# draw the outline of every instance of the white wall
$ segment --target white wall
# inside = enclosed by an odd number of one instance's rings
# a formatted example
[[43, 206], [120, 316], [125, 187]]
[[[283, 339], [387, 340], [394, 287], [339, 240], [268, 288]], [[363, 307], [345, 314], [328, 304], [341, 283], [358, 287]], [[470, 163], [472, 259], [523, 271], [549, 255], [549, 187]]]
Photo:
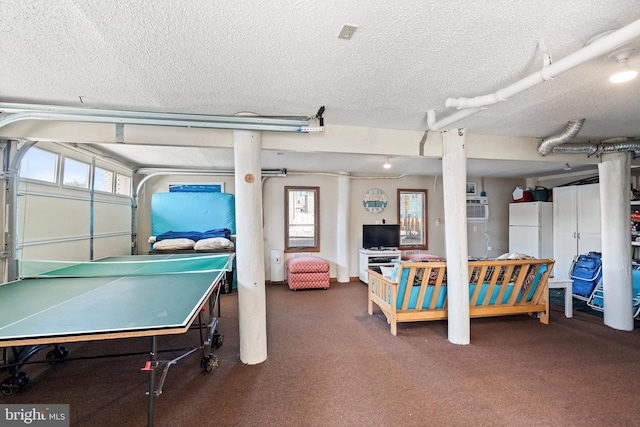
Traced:
[[[373, 179], [355, 176], [350, 179], [351, 191], [349, 231], [349, 277], [358, 277], [358, 251], [362, 243], [362, 224], [374, 224], [382, 219], [391, 224], [397, 223], [397, 188], [427, 190], [428, 250], [422, 252], [443, 256], [446, 254], [444, 228], [445, 219], [443, 205], [442, 178], [438, 176], [414, 176], [389, 179], [385, 178]], [[263, 180], [264, 241], [266, 278], [270, 278], [270, 262], [271, 250], [284, 248], [284, 186], [320, 186], [320, 252], [314, 254], [330, 262], [330, 277], [337, 277], [336, 263], [337, 243], [336, 227], [337, 209], [337, 175], [311, 174], [290, 174], [285, 177], [270, 177]], [[497, 256], [508, 251], [508, 205], [512, 200], [512, 190], [525, 182], [520, 179], [485, 179], [485, 190], [489, 199], [490, 211], [488, 223], [469, 223], [469, 255], [480, 258]], [[168, 191], [168, 182], [224, 182], [226, 192], [234, 193], [234, 177], [163, 176], [151, 179], [144, 186], [138, 201], [138, 254], [144, 254], [149, 250], [148, 238], [150, 234], [150, 211], [151, 195], [155, 192]], [[381, 214], [371, 214], [363, 208], [362, 197], [369, 188], [381, 188], [388, 197], [388, 206]], [[481, 191], [481, 179], [470, 177], [469, 180], [478, 182], [478, 192]], [[436, 218], [441, 218], [440, 225], [436, 226]], [[288, 252], [285, 259], [294, 255]], [[488, 244], [493, 248], [487, 251]]]
[[[336, 265], [336, 233], [337, 199], [336, 195], [337, 183], [337, 177], [324, 175], [312, 174], [299, 175], [291, 174], [286, 177], [272, 177], [265, 180], [263, 187], [263, 202], [264, 236], [266, 278], [270, 277], [270, 258], [271, 250], [276, 249], [283, 250], [285, 245], [284, 236], [284, 221], [285, 217], [284, 202], [284, 186], [315, 186], [320, 187], [320, 252], [309, 254], [326, 259], [330, 264], [330, 276], [335, 278], [337, 274]], [[290, 253], [285, 253], [285, 260], [294, 255]]]
[[[393, 224], [397, 223], [397, 188], [427, 189], [428, 241], [428, 250], [422, 252], [445, 256], [444, 213], [441, 177], [431, 176], [413, 176], [396, 179], [364, 179], [364, 177], [351, 177], [351, 185], [349, 255], [349, 275], [355, 278], [358, 274], [358, 251], [362, 243], [362, 224], [374, 224], [383, 219], [388, 223]], [[317, 255], [330, 261], [330, 277], [336, 277], [336, 224], [337, 202], [336, 198], [337, 176], [310, 174], [308, 175], [290, 175], [285, 178], [268, 178], [263, 187], [264, 216], [265, 226], [265, 255], [266, 277], [270, 277], [270, 250], [284, 248], [284, 185], [320, 186], [321, 229], [320, 238], [321, 251]], [[489, 223], [469, 223], [469, 255], [476, 257], [494, 257], [508, 251], [508, 205], [512, 200], [512, 192], [516, 185], [523, 185], [523, 180], [511, 179], [485, 179], [485, 187], [490, 205]], [[369, 188], [379, 188], [387, 194], [388, 206], [382, 213], [372, 214], [365, 210], [362, 203], [362, 197]], [[485, 231], [492, 249], [487, 254], [487, 241]], [[436, 225], [436, 218], [441, 218], [440, 225]], [[478, 182], [480, 189], [480, 179], [469, 178]], [[293, 255], [285, 253], [285, 259]]]
[[[512, 194], [515, 187], [524, 185], [524, 180], [520, 179], [508, 179], [484, 178], [484, 186], [489, 206], [489, 220], [487, 223], [475, 222], [469, 222], [467, 227], [468, 233], [469, 256], [477, 258], [493, 258], [508, 252], [509, 247], [508, 236], [508, 207], [509, 203], [513, 202]], [[468, 180], [477, 182], [478, 196], [482, 190], [481, 185], [482, 178], [469, 177]]]
[[[350, 243], [352, 250], [352, 254], [350, 262], [350, 276], [357, 276], [357, 250], [362, 247], [362, 224], [374, 224], [383, 219], [389, 224], [398, 224], [398, 207], [397, 188], [427, 190], [428, 249], [422, 252], [444, 256], [444, 228], [442, 224], [438, 227], [435, 226], [435, 217], [443, 218], [443, 206], [441, 177], [413, 176], [396, 179], [378, 179], [374, 180], [364, 179], [352, 179], [352, 213], [350, 227], [352, 233]], [[378, 188], [384, 191], [388, 199], [388, 206], [384, 211], [378, 214], [372, 214], [364, 209], [362, 199], [366, 191], [371, 188]]]

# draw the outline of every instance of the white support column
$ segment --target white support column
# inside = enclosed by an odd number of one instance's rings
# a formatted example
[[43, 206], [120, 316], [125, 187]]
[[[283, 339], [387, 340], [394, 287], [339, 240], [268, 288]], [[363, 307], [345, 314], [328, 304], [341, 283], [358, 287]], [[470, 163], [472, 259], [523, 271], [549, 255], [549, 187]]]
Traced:
[[238, 293], [240, 360], [246, 364], [257, 364], [265, 361], [267, 357], [265, 276], [262, 207], [261, 162], [261, 131], [252, 131], [234, 130], [235, 197], [236, 209], [236, 269]]
[[601, 215], [601, 233], [602, 247], [604, 319], [604, 324], [615, 329], [629, 331], [634, 330], [634, 322], [632, 309], [633, 303], [631, 269], [631, 248], [629, 240], [630, 202], [630, 174], [631, 152], [619, 152], [603, 154], [599, 166], [600, 197]]
[[349, 256], [350, 252], [349, 243], [350, 198], [350, 193], [351, 181], [346, 172], [344, 172], [338, 177], [337, 194], [337, 210], [336, 233], [336, 253], [337, 281], [340, 283], [348, 283], [350, 279], [349, 272]]
[[448, 293], [448, 338], [451, 343], [465, 345], [470, 343], [469, 287], [466, 201], [466, 129], [453, 129], [443, 132], [443, 184], [446, 248]]

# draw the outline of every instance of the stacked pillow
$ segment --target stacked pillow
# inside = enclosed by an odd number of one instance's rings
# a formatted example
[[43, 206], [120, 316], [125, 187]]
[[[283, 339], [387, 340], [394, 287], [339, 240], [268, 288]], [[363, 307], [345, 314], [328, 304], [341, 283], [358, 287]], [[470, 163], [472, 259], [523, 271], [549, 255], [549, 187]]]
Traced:
[[153, 250], [184, 250], [207, 251], [234, 251], [234, 243], [230, 240], [231, 234], [229, 229], [215, 229], [202, 232], [193, 231], [181, 232], [177, 232], [171, 231], [155, 236], [150, 237], [149, 242], [153, 244]]

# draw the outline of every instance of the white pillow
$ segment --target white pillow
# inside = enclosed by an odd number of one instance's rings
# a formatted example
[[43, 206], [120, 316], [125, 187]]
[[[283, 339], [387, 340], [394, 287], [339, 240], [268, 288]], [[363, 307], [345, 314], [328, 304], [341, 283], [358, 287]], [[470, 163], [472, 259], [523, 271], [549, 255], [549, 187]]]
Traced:
[[398, 283], [399, 279], [397, 276], [398, 276], [399, 265], [402, 263], [410, 263], [413, 261], [409, 260], [401, 260], [394, 263], [394, 267], [393, 267], [391, 276], [390, 277], [391, 281], [395, 283]]
[[195, 242], [194, 248], [196, 251], [203, 250], [234, 250], [234, 245], [232, 241], [223, 237], [216, 237], [214, 238], [201, 239]]
[[510, 260], [522, 260], [535, 259], [535, 257], [530, 256], [526, 254], [515, 252], [513, 253], [505, 253], [495, 259], [500, 260], [505, 259]]
[[177, 239], [168, 239], [162, 240], [153, 244], [153, 250], [176, 250], [193, 249], [195, 243], [193, 240], [185, 238], [179, 238]]
[[508, 259], [515, 260], [522, 260], [535, 259], [535, 258], [529, 255], [521, 253], [515, 252], [508, 256]]
[[381, 274], [384, 275], [382, 276], [390, 279], [393, 273], [393, 267], [391, 267], [381, 266], [380, 268], [381, 270]]

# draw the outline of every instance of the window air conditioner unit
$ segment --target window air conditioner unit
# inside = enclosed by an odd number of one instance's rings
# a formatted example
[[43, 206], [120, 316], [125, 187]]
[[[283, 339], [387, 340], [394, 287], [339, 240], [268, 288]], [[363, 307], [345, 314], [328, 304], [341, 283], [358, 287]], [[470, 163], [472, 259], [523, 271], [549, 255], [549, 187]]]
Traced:
[[489, 210], [487, 197], [479, 196], [477, 197], [467, 197], [467, 222], [487, 222], [489, 215]]

